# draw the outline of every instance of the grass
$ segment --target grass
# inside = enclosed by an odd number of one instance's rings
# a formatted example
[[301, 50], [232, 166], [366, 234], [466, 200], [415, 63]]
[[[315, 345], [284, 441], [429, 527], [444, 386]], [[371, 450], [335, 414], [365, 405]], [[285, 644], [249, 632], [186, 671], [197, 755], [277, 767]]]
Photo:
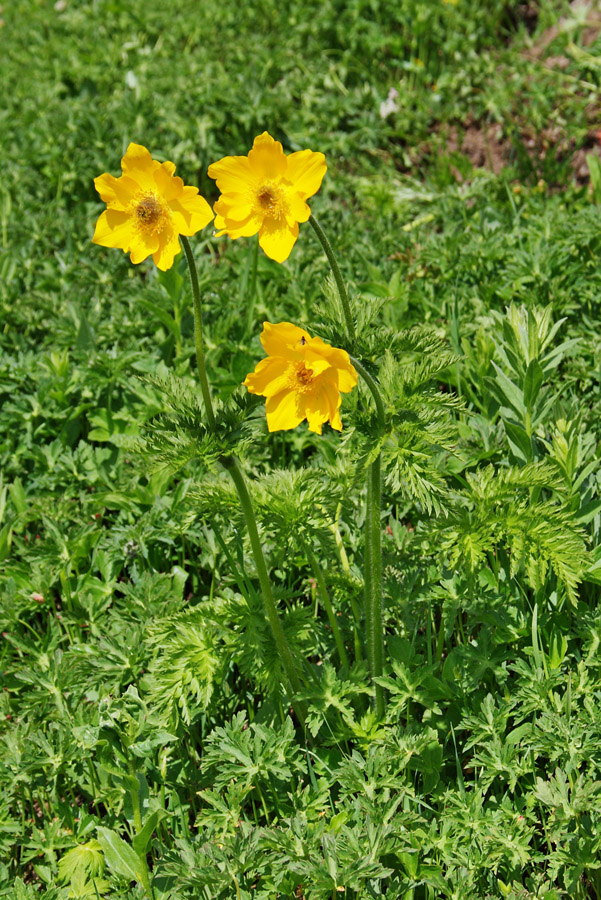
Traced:
[[[599, 382], [599, 81], [601, 49], [595, 10], [561, 4], [407, 0], [179, 4], [16, 0], [2, 12], [0, 76], [5, 91], [0, 132], [0, 620], [0, 897], [24, 898], [325, 898], [598, 900], [601, 896], [601, 766]], [[100, 205], [92, 178], [117, 169], [129, 140], [145, 144], [212, 202], [218, 197], [206, 167], [224, 154], [242, 154], [265, 128], [291, 149], [323, 150], [330, 168], [312, 209], [337, 250], [359, 326], [355, 352], [379, 378], [393, 427], [382, 450], [386, 718], [379, 721], [370, 707], [363, 613], [364, 468], [379, 448], [366, 392], [344, 395], [344, 433], [266, 432], [263, 405], [239, 387], [259, 359], [261, 322], [291, 320], [341, 345], [326, 258], [308, 225], [284, 266], [259, 253], [253, 280], [254, 241], [213, 239], [210, 227], [192, 240], [203, 290], [208, 372], [250, 482], [286, 636], [303, 673], [306, 731], [290, 711], [237, 501], [197, 420], [192, 304], [183, 258], [167, 274], [90, 243]], [[338, 622], [350, 665], [343, 665], [329, 624], [326, 593]], [[392, 87], [394, 109], [383, 118], [379, 109]]]

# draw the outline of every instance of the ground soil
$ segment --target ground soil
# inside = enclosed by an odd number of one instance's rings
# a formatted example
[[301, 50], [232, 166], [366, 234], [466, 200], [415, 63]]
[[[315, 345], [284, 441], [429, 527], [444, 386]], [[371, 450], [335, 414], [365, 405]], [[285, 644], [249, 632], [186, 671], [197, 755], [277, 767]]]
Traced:
[[[521, 150], [532, 160], [534, 173], [542, 173], [544, 162], [551, 153], [557, 161], [568, 162], [576, 181], [585, 185], [589, 180], [589, 170], [586, 159], [588, 154], [601, 155], [601, 106], [593, 105], [587, 111], [587, 118], [590, 128], [583, 139], [578, 142], [556, 123], [536, 133], [517, 113], [511, 124], [511, 134], [502, 124], [470, 118], [460, 123], [440, 123], [431, 130], [438, 140], [427, 141], [414, 151], [412, 163], [419, 166], [420, 161], [440, 147], [440, 138], [445, 154], [462, 153], [475, 168], [484, 168], [496, 174], [513, 162]], [[524, 52], [525, 57], [548, 68], [563, 70], [570, 65], [568, 56], [551, 54], [553, 42], [561, 34], [569, 19], [582, 19], [582, 24], [574, 34], [580, 46], [590, 46], [601, 34], [601, 10], [598, 5], [584, 0], [572, 0], [570, 17], [562, 17], [557, 24], [543, 31]], [[524, 4], [525, 16], [536, 11], [534, 4]], [[455, 166], [453, 172], [459, 182], [465, 179]]]

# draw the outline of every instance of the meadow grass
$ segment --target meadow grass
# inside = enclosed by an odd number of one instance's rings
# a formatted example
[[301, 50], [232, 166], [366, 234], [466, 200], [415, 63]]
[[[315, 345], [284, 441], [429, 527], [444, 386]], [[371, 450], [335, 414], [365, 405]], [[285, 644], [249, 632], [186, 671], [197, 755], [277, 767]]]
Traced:
[[[332, 0], [162, 3], [109, 0], [15, 0], [4, 7], [0, 38], [1, 127], [0, 212], [0, 898], [332, 899], [601, 899], [601, 550], [599, 263], [601, 21], [593, 5], [446, 0]], [[394, 430], [381, 442], [365, 389], [343, 399], [343, 433], [266, 432], [263, 402], [239, 386], [263, 354], [258, 339], [263, 321], [293, 321], [341, 347], [337, 300], [322, 247], [307, 224], [283, 266], [256, 252], [255, 239], [215, 239], [210, 226], [192, 241], [201, 284], [208, 374], [249, 483], [287, 640], [303, 677], [304, 730], [292, 709], [235, 493], [216, 462], [222, 452], [204, 433], [195, 372], [192, 299], [183, 253], [167, 273], [90, 243], [101, 206], [92, 181], [100, 172], [116, 173], [129, 141], [143, 144], [212, 202], [219, 196], [207, 165], [227, 154], [243, 154], [266, 128], [291, 152], [308, 147], [325, 153], [329, 172], [310, 206], [336, 248], [358, 326], [355, 352], [378, 377]], [[383, 472], [382, 523], [386, 716], [371, 706], [363, 605], [365, 470], [381, 449]], [[328, 602], [340, 626], [344, 655], [331, 634]]]

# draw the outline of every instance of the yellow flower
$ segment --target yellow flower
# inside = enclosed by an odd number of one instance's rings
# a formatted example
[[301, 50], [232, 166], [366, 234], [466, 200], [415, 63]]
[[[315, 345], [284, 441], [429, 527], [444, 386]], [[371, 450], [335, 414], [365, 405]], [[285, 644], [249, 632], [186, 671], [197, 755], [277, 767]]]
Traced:
[[106, 247], [120, 248], [129, 253], [132, 264], [140, 263], [150, 255], [159, 269], [166, 270], [172, 266], [176, 254], [180, 252], [179, 235], [190, 236], [206, 226], [214, 216], [207, 201], [199, 195], [197, 187], [185, 186], [181, 178], [174, 176], [176, 166], [171, 162], [161, 163], [152, 159], [149, 151], [141, 145], [130, 143], [121, 164], [123, 174], [118, 178], [105, 173], [95, 179], [95, 187], [108, 208], [97, 221], [93, 242]]
[[259, 245], [269, 257], [281, 263], [287, 259], [298, 236], [299, 224], [307, 221], [312, 213], [305, 201], [318, 191], [327, 168], [324, 154], [306, 149], [286, 156], [280, 144], [266, 132], [255, 138], [248, 156], [225, 157], [208, 168], [208, 175], [216, 181], [221, 194], [215, 205], [217, 237], [225, 233], [232, 239], [251, 236], [259, 232]]
[[331, 347], [318, 337], [310, 337], [306, 331], [288, 322], [272, 324], [265, 321], [261, 341], [268, 356], [257, 364], [254, 372], [247, 375], [244, 384], [250, 392], [266, 397], [266, 415], [269, 432], [292, 429], [307, 419], [311, 431], [321, 434], [323, 422], [329, 421], [333, 429], [342, 430], [339, 411], [341, 400], [340, 392], [350, 392], [357, 382], [357, 374], [346, 351]]

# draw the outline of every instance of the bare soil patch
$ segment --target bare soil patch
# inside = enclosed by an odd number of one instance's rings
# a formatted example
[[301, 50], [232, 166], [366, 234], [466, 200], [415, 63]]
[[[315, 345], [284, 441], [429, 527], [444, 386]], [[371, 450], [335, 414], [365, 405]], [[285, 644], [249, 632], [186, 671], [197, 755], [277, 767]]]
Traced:
[[581, 45], [590, 46], [597, 38], [601, 30], [601, 10], [598, 5], [584, 0], [573, 0], [570, 4], [571, 15], [561, 17], [557, 23], [544, 31], [537, 39], [530, 48], [525, 51], [525, 56], [530, 59], [542, 61], [547, 67], [554, 67], [565, 68], [569, 62], [565, 56], [547, 56], [546, 53], [553, 42], [566, 28], [569, 18], [579, 19], [582, 15], [583, 23], [580, 36]]

